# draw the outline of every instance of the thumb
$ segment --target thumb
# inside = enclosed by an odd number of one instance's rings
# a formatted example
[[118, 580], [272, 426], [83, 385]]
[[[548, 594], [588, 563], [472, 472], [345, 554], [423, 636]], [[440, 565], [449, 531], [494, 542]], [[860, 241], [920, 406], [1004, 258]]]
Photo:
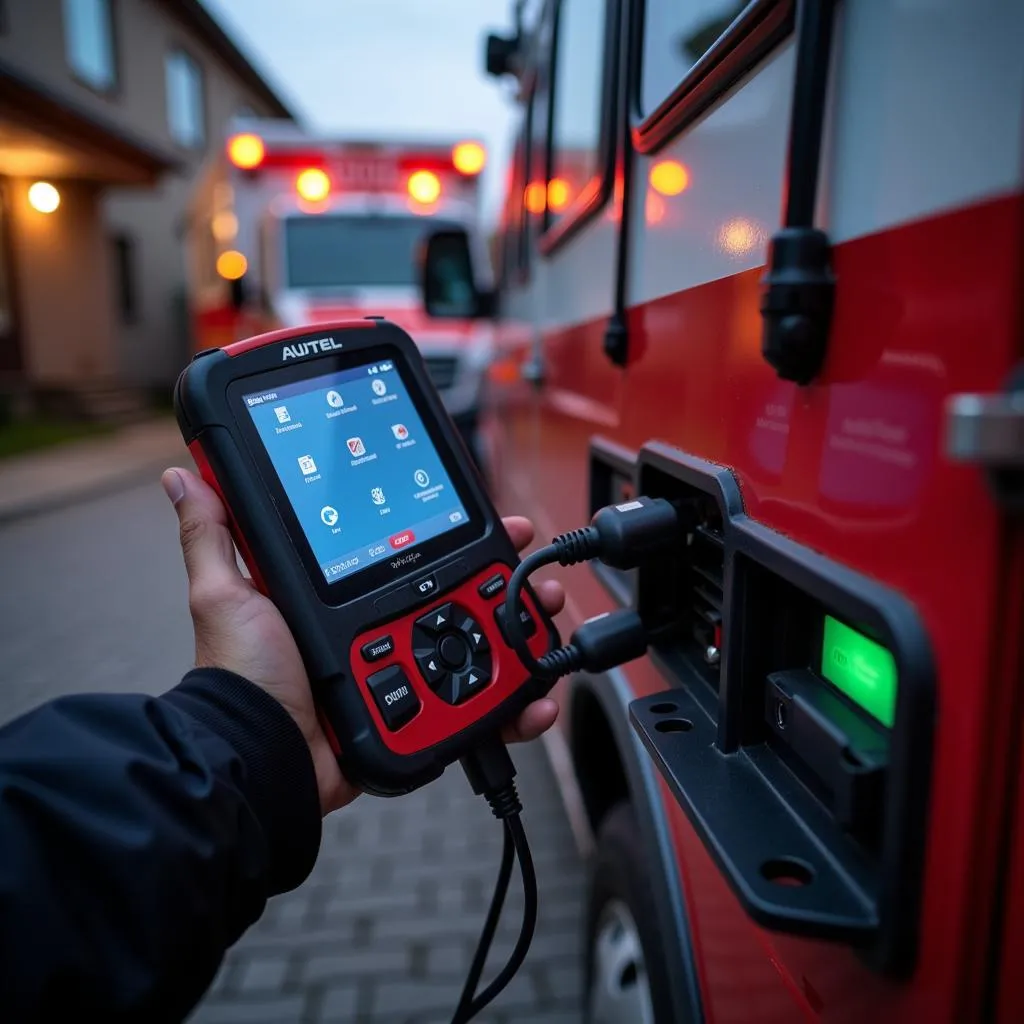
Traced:
[[217, 494], [200, 478], [184, 469], [172, 468], [164, 472], [161, 482], [177, 513], [180, 527], [180, 540], [186, 569], [192, 591], [214, 591], [242, 582], [242, 576], [237, 565], [234, 547], [228, 527], [227, 513]]

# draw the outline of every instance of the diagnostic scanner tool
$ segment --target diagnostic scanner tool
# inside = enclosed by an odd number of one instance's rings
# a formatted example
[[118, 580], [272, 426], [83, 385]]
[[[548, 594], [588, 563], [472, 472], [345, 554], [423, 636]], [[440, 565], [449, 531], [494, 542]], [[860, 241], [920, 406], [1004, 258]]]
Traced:
[[[347, 779], [378, 796], [406, 793], [434, 779], [546, 692], [552, 683], [532, 677], [506, 639], [505, 595], [518, 556], [411, 338], [390, 321], [370, 319], [273, 332], [199, 354], [180, 375], [174, 396], [179, 426], [203, 478], [220, 493], [231, 519], [235, 541], [257, 585], [281, 610], [303, 655], [322, 722]], [[558, 639], [552, 624], [529, 591], [523, 595], [518, 625], [535, 657], [543, 655]]]

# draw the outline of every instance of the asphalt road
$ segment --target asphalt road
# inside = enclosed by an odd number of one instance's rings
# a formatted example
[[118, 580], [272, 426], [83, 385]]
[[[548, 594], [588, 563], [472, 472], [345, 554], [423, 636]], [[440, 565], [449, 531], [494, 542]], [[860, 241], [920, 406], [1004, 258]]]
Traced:
[[[435, 1023], [449, 1019], [485, 912], [499, 858], [500, 834], [488, 811], [453, 768], [434, 785], [401, 800], [362, 799], [326, 820], [320, 859], [312, 876], [296, 891], [271, 900], [265, 915], [230, 952], [210, 992], [192, 1018], [193, 1024], [317, 1024], [330, 1021]], [[192, 639], [174, 514], [156, 482], [0, 526], [0, 721], [5, 721], [52, 697], [72, 692], [107, 691], [158, 693], [174, 685], [191, 664]], [[540, 877], [541, 902], [536, 940], [524, 969], [490, 1012], [478, 1018], [483, 1023], [569, 1024], [579, 1019], [580, 991], [579, 947], [584, 875], [540, 743], [516, 751], [529, 832]], [[486, 979], [513, 943], [520, 902], [513, 891]]]

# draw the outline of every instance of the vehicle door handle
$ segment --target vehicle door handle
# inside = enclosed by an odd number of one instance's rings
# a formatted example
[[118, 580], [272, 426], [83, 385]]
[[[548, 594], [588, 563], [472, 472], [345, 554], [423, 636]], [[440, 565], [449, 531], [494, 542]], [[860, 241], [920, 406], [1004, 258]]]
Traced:
[[1002, 393], [980, 394], [965, 393], [951, 396], [947, 403], [946, 420], [946, 452], [952, 460], [972, 463], [991, 468], [1024, 468], [1024, 390], [1012, 390]]

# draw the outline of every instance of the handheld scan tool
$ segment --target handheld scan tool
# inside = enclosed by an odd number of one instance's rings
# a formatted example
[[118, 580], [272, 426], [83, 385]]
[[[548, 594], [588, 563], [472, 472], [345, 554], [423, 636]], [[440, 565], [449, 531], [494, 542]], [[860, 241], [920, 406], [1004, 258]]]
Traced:
[[[400, 795], [426, 783], [498, 730], [552, 685], [529, 674], [507, 639], [505, 595], [509, 579], [520, 560], [410, 336], [389, 321], [370, 319], [278, 331], [198, 354], [176, 383], [175, 406], [181, 430], [203, 478], [219, 492], [229, 512], [236, 543], [258, 587], [281, 609], [302, 653], [326, 733], [350, 782], [378, 795]], [[537, 657], [558, 641], [554, 627], [527, 590], [517, 625]]]

